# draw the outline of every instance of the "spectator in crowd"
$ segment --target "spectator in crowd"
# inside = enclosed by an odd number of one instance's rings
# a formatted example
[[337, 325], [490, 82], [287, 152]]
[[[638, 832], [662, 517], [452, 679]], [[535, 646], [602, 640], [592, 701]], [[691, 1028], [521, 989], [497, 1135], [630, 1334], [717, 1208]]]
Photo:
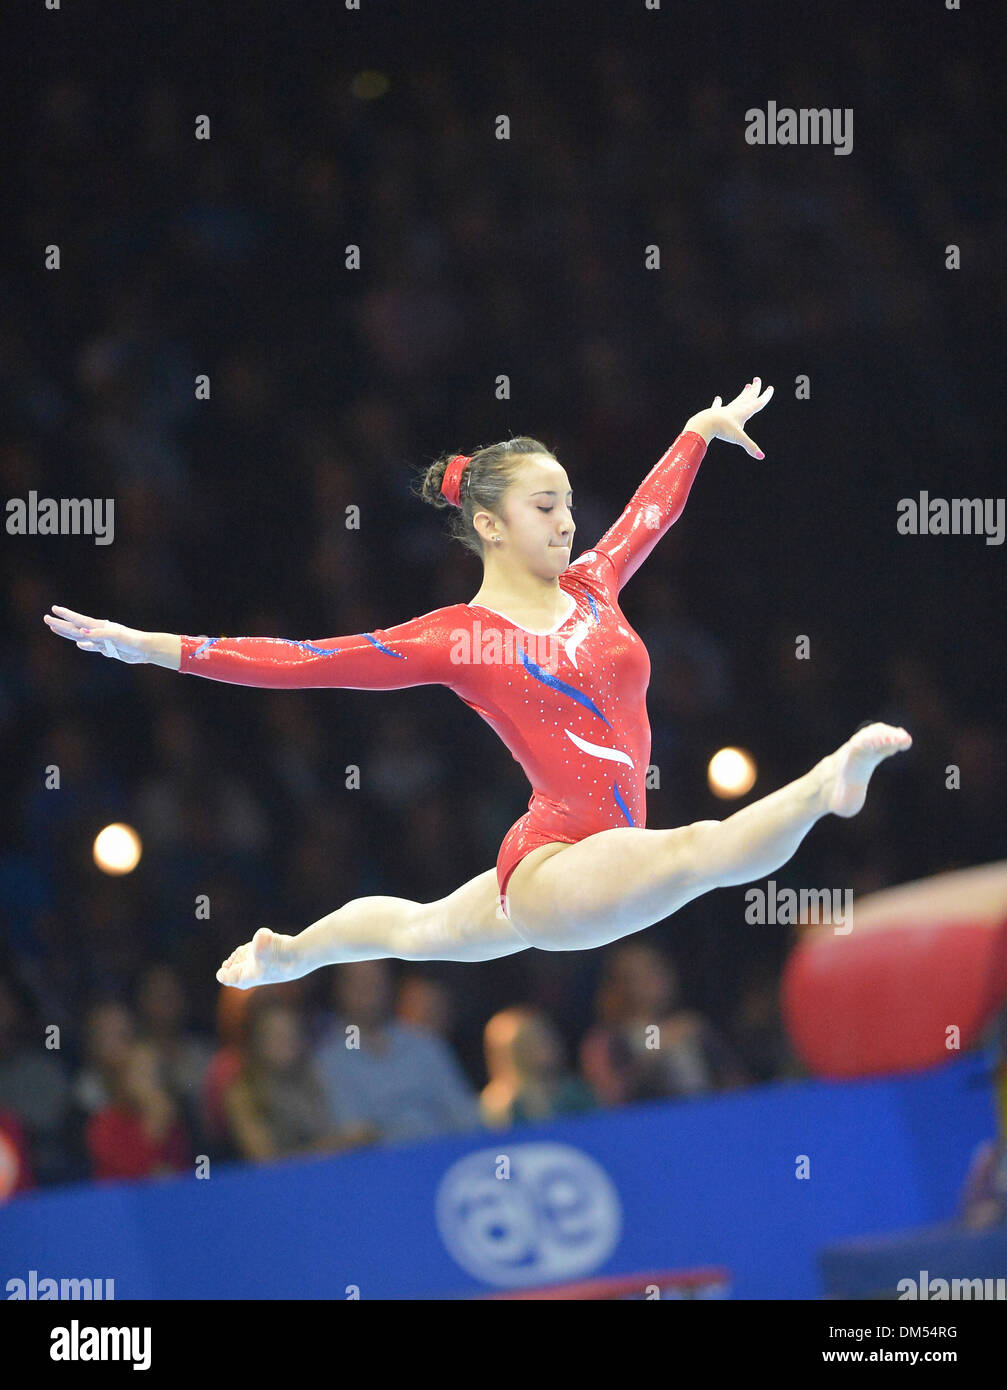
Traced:
[[210, 1042], [191, 1033], [186, 1029], [187, 1007], [183, 985], [178, 970], [164, 963], [154, 963], [143, 972], [137, 989], [136, 1010], [141, 1037], [153, 1044], [159, 1056], [162, 1072], [169, 1090], [181, 1108], [188, 1130], [195, 1137], [200, 1136], [202, 1129], [201, 1097], [204, 1077], [214, 1050]]
[[487, 1068], [489, 1080], [481, 1095], [480, 1105], [483, 1122], [490, 1128], [504, 1128], [512, 1125], [551, 1119], [594, 1109], [597, 1103], [588, 1086], [565, 1068], [559, 1035], [546, 1014], [538, 1009], [515, 1007], [498, 1012], [487, 1023], [484, 1036]]
[[447, 1039], [450, 1031], [451, 1009], [449, 992], [440, 982], [428, 976], [411, 973], [401, 977], [396, 994], [395, 1015], [399, 1023], [405, 1026], [424, 1031], [443, 1040]]
[[806, 1074], [788, 1042], [779, 1007], [779, 984], [775, 975], [760, 966], [745, 982], [740, 999], [734, 1013], [731, 1031], [733, 1046], [743, 1060], [752, 1082], [767, 1082], [779, 1079], [796, 1079]]
[[391, 1012], [391, 983], [387, 961], [375, 960], [338, 966], [335, 981], [337, 1015], [319, 1045], [318, 1060], [334, 1112], [343, 1124], [370, 1124], [382, 1141], [400, 1141], [469, 1130], [478, 1125], [478, 1104], [449, 1048], [433, 1034], [396, 1021]]
[[671, 962], [654, 947], [643, 942], [632, 942], [609, 953], [598, 999], [599, 1022], [581, 1042], [582, 1071], [599, 1099], [607, 1105], [702, 1093], [744, 1084], [747, 1079], [741, 1064], [713, 1026], [697, 1012], [681, 1008], [678, 999], [677, 975]]
[[0, 1109], [0, 1204], [21, 1192], [29, 1190], [35, 1185], [32, 1171], [27, 1139], [24, 1128], [16, 1115], [12, 1111]]
[[375, 1136], [367, 1123], [339, 1123], [334, 1116], [318, 1071], [307, 1051], [300, 1013], [288, 1004], [269, 998], [250, 1008], [246, 1016], [244, 1059], [239, 1073], [225, 1093], [224, 1103], [235, 1150], [243, 1158], [259, 1162], [298, 1154], [336, 1152], [371, 1141]]
[[74, 1081], [73, 1095], [76, 1105], [88, 1116], [111, 1103], [121, 1068], [129, 1048], [136, 1040], [135, 1021], [128, 1007], [116, 1000], [103, 1000], [92, 1005], [85, 1014], [83, 1034], [84, 1042], [84, 1065]]
[[126, 1046], [120, 1059], [106, 1080], [111, 1093], [110, 1101], [91, 1116], [86, 1125], [86, 1143], [94, 1178], [99, 1179], [143, 1178], [185, 1170], [193, 1160], [189, 1138], [181, 1118], [179, 1108], [165, 1084], [156, 1048], [149, 1043], [133, 1042]]
[[0, 974], [0, 1111], [10, 1116], [9, 1137], [41, 1182], [63, 1181], [77, 1176], [69, 1150], [72, 1111], [70, 1083], [59, 1053], [47, 1047], [42, 1022], [32, 1019], [32, 1002], [12, 974]]
[[228, 1117], [226, 1100], [229, 1089], [244, 1067], [251, 1011], [270, 1001], [285, 1003], [298, 1012], [302, 1007], [302, 981], [262, 986], [252, 991], [242, 991], [224, 987], [218, 990], [216, 1014], [218, 1045], [211, 1057], [204, 1073], [200, 1101], [200, 1133], [204, 1135], [209, 1149], [217, 1157], [233, 1158], [238, 1156], [232, 1141], [232, 1130]]
[[969, 1229], [982, 1230], [1007, 1222], [1007, 1132], [1001, 1124], [998, 1136], [979, 1145], [972, 1157], [960, 1201], [960, 1219]]
[[979, 1144], [972, 1156], [959, 1203], [959, 1219], [971, 1230], [982, 1230], [1007, 1222], [1007, 1006], [997, 1020], [998, 1056], [995, 1074], [996, 1134]]
[[202, 1129], [212, 1150], [219, 1156], [235, 1157], [227, 1115], [226, 1094], [241, 1071], [244, 1059], [243, 1042], [247, 1028], [247, 1015], [254, 1002], [275, 995], [275, 990], [267, 986], [254, 991], [241, 991], [221, 987], [217, 1001], [217, 1029], [219, 1045], [209, 1061], [203, 1080], [201, 1113]]

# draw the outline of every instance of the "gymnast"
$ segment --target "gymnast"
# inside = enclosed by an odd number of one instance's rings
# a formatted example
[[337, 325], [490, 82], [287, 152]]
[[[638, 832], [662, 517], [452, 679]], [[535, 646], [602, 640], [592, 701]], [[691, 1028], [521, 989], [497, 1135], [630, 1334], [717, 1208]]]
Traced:
[[[644, 702], [651, 668], [645, 647], [620, 610], [619, 593], [682, 511], [711, 438], [725, 440], [764, 458], [743, 427], [773, 396], [757, 377], [725, 406], [720, 398], [696, 414], [640, 484], [623, 513], [596, 544], [571, 562], [574, 531], [571, 484], [561, 463], [537, 439], [519, 437], [432, 463], [423, 480], [422, 496], [437, 506], [453, 508], [454, 535], [483, 560], [483, 581], [471, 602], [446, 606], [384, 630], [308, 641], [262, 637], [206, 637], [142, 632], [56, 606], [44, 619], [52, 631], [87, 651], [251, 687], [391, 689], [433, 684], [446, 685], [493, 728], [523, 768], [533, 789], [528, 810], [505, 835], [495, 866], [429, 904], [381, 895], [353, 899], [292, 936], [261, 927], [219, 966], [217, 981], [240, 989], [299, 977], [328, 964], [387, 957], [406, 960], [487, 961], [525, 949], [578, 950], [602, 946], [659, 922], [705, 892], [769, 875], [789, 861], [812, 826], [827, 813], [849, 818], [862, 809], [870, 776], [882, 760], [912, 745], [905, 729], [870, 723], [795, 781], [726, 817], [667, 829], [645, 829], [650, 729]], [[487, 631], [498, 638], [496, 661], [483, 650]]]

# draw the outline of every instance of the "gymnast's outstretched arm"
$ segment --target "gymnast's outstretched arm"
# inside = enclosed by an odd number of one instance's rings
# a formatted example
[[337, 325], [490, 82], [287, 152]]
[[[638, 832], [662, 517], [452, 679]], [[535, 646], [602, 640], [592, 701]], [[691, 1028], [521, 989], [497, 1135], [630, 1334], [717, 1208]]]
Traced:
[[300, 640], [269, 637], [209, 637], [140, 631], [53, 605], [54, 616], [44, 615], [50, 630], [74, 642], [81, 650], [98, 652], [129, 664], [150, 664], [227, 683], [270, 688], [310, 688], [397, 689], [439, 683], [454, 687], [460, 677], [460, 666], [452, 660], [455, 615], [450, 608], [439, 609], [390, 628], [340, 637]]
[[[313, 641], [265, 637], [202, 637], [140, 631], [55, 606], [44, 619], [52, 631], [86, 649], [133, 664], [147, 663], [224, 682], [271, 688], [339, 687], [361, 689], [399, 689], [437, 682], [456, 689], [460, 668], [452, 662], [454, 610], [444, 607], [385, 630]], [[754, 457], [764, 456], [744, 430], [745, 421], [771, 400], [772, 386], [760, 394], [761, 380], [756, 378], [726, 407], [717, 396], [711, 407], [691, 417], [676, 442], [649, 472], [620, 516], [593, 549], [610, 561], [618, 592], [681, 513], [710, 439], [717, 438], [741, 445]]]
[[658, 541], [681, 515], [710, 440], [716, 438], [741, 445], [752, 456], [762, 458], [763, 454], [743, 429], [745, 421], [769, 402], [774, 391], [770, 386], [760, 394], [761, 380], [756, 378], [726, 407], [717, 396], [711, 407], [689, 418], [681, 434], [640, 483], [623, 512], [592, 549], [611, 561], [616, 594], [620, 591], [655, 547]]
[[[57, 617], [45, 616], [50, 629], [86, 650], [100, 652], [130, 664], [148, 663], [241, 685], [293, 688], [332, 687], [367, 689], [396, 689], [437, 682], [459, 689], [466, 668], [451, 662], [452, 635], [457, 617], [450, 609], [439, 609], [395, 627], [347, 637], [302, 641], [257, 637], [212, 638], [144, 632], [89, 617], [63, 607], [53, 607]], [[220, 982], [242, 988], [301, 976], [327, 964], [391, 957], [413, 960], [486, 961], [527, 949], [528, 944], [512, 929], [500, 909], [495, 869], [488, 869], [439, 901], [424, 904], [383, 895], [358, 898], [327, 914], [294, 937], [260, 928], [253, 940], [233, 952], [218, 972]]]

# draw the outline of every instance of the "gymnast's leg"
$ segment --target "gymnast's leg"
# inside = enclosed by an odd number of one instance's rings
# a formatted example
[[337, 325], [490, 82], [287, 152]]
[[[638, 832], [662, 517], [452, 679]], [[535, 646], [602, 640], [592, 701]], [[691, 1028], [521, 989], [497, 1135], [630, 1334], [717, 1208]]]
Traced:
[[849, 817], [861, 810], [871, 774], [882, 760], [912, 745], [906, 731], [875, 723], [857, 733], [803, 777], [721, 821], [703, 821], [670, 830], [619, 828], [595, 834], [573, 845], [554, 843], [535, 849], [518, 864], [508, 884], [509, 922], [499, 910], [495, 870], [488, 870], [439, 901], [427, 905], [382, 895], [354, 900], [292, 937], [262, 928], [224, 962], [216, 976], [221, 983], [241, 988], [299, 977], [326, 964], [390, 957], [412, 960], [487, 961], [533, 946], [550, 950], [578, 950], [606, 944], [647, 927], [712, 889], [751, 881], [787, 863], [813, 824], [828, 813]]
[[390, 896], [368, 896], [351, 901], [293, 936], [260, 927], [251, 941], [238, 947], [216, 973], [221, 984], [244, 988], [298, 978], [322, 966], [354, 961], [392, 957], [410, 961], [433, 960], [473, 962], [487, 961], [526, 949], [529, 943], [516, 933], [499, 909], [496, 870], [489, 870], [475, 877], [444, 898], [426, 905]]
[[840, 749], [820, 761], [809, 773], [722, 821], [702, 821], [672, 830], [618, 828], [598, 833], [572, 845], [551, 844], [539, 847], [519, 862], [508, 882], [507, 902], [510, 921], [529, 945], [550, 950], [580, 950], [607, 944], [664, 919], [695, 898], [715, 888], [745, 883], [776, 870], [790, 859], [811, 827], [825, 815], [854, 816], [862, 807], [871, 773], [882, 760], [909, 747], [912, 740], [905, 730], [877, 723], [857, 731]]

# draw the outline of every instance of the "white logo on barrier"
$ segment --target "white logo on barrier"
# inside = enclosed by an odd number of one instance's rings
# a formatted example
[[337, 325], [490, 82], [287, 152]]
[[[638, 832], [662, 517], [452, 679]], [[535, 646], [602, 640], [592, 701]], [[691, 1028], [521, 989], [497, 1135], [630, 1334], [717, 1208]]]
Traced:
[[[436, 1221], [446, 1248], [461, 1267], [475, 1277], [502, 1288], [589, 1276], [611, 1255], [621, 1234], [622, 1212], [617, 1190], [605, 1171], [594, 1160], [575, 1148], [558, 1143], [527, 1143], [510, 1147], [503, 1141], [499, 1147], [467, 1155], [451, 1167], [442, 1179], [436, 1201]], [[510, 1159], [510, 1177], [497, 1177], [497, 1160], [502, 1152]]]

